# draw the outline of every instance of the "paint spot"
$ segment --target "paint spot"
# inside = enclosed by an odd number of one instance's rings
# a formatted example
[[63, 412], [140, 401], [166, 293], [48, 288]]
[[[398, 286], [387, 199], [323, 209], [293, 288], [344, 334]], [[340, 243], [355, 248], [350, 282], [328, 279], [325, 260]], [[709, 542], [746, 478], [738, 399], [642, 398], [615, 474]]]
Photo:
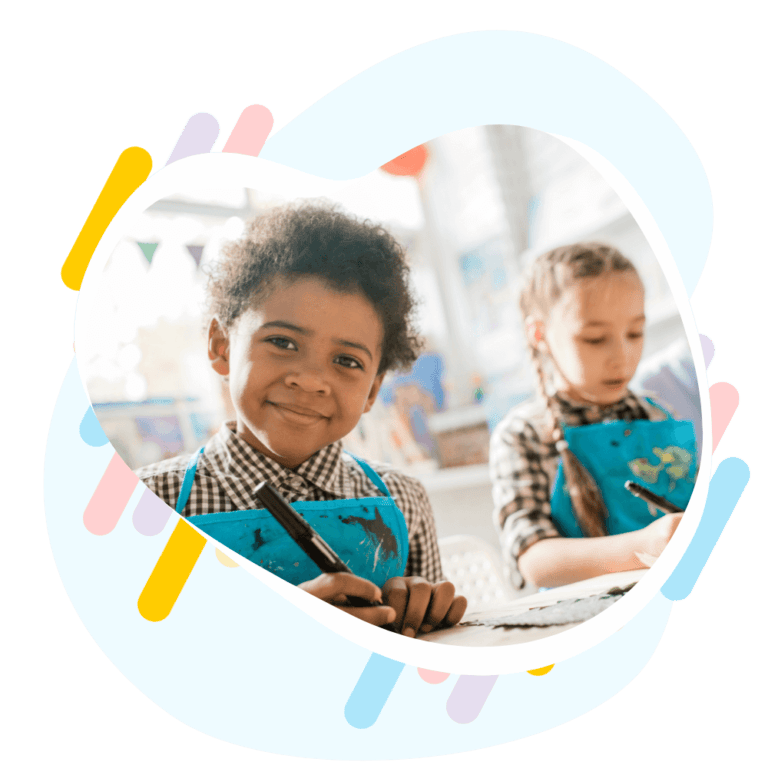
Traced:
[[183, 158], [195, 155], [209, 153], [215, 142], [219, 132], [219, 124], [212, 115], [205, 113], [198, 113], [189, 119], [172, 152], [166, 163], [166, 166]]
[[134, 528], [144, 536], [153, 536], [159, 534], [165, 527], [173, 511], [170, 507], [150, 490], [146, 489], [143, 493], [134, 511], [132, 518]]
[[713, 343], [707, 336], [700, 334], [700, 341], [702, 346], [704, 357], [705, 363], [705, 367], [708, 368], [710, 363], [713, 358], [715, 349]]
[[547, 674], [554, 668], [555, 664], [553, 664], [540, 668], [532, 670], [528, 670], [528, 673], [535, 676], [542, 676]]
[[215, 551], [215, 555], [219, 562], [227, 567], [232, 568], [239, 567], [238, 563], [229, 557], [216, 547]]
[[83, 522], [87, 530], [94, 535], [105, 535], [111, 532], [115, 527], [138, 482], [137, 478], [116, 452], [109, 463], [84, 511]]
[[138, 609], [141, 616], [147, 620], [155, 622], [164, 620], [171, 612], [206, 543], [206, 539], [192, 526], [180, 518], [156, 564], [138, 600]]
[[84, 442], [93, 447], [100, 447], [108, 443], [108, 439], [101, 426], [92, 408], [90, 406], [86, 411], [79, 427], [79, 433]]
[[350, 725], [359, 729], [364, 729], [373, 725], [379, 716], [404, 667], [403, 663], [373, 653], [366, 664], [346, 704], [344, 711], [345, 718]]
[[[340, 517], [341, 522], [347, 524], [357, 524], [362, 528], [373, 543], [378, 543], [383, 550], [385, 557], [397, 557], [398, 553], [398, 543], [390, 528], [384, 522], [378, 508], [374, 508], [375, 518], [372, 520], [367, 518], [356, 516], [351, 516], [344, 518]], [[367, 508], [362, 508], [367, 512]]]
[[422, 668], [418, 668], [418, 673], [422, 680], [429, 684], [439, 684], [445, 681], [451, 674], [447, 673], [429, 670]]
[[95, 250], [107, 227], [129, 196], [147, 179], [152, 167], [151, 157], [143, 148], [132, 147], [121, 153], [62, 267], [61, 276], [66, 286], [73, 290], [79, 291], [86, 270]]
[[265, 544], [265, 540], [263, 538], [262, 533], [260, 528], [254, 529], [254, 541], [252, 547], [253, 551], [257, 551], [259, 549]]
[[259, 105], [251, 105], [243, 110], [223, 149], [223, 152], [258, 156], [273, 126], [274, 121], [270, 111], [266, 107]]
[[717, 447], [739, 404], [739, 394], [735, 387], [728, 383], [723, 382], [712, 385], [709, 389], [712, 413], [713, 453]]
[[449, 716], [455, 723], [466, 724], [475, 720], [482, 709], [496, 681], [499, 676], [483, 676], [461, 675], [455, 685], [447, 701], [446, 708]]
[[728, 458], [719, 465], [710, 483], [705, 506], [702, 517], [692, 540], [675, 569], [661, 589], [662, 594], [670, 600], [681, 600], [688, 596], [736, 505], [749, 479], [750, 473], [745, 462], [737, 458]]

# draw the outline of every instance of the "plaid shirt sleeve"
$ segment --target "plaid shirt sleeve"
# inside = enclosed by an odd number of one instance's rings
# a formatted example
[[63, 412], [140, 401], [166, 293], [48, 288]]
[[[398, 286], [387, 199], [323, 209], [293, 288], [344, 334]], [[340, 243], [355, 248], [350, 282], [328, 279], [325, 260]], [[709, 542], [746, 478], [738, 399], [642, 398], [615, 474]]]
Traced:
[[423, 485], [416, 479], [396, 471], [382, 472], [382, 477], [395, 502], [404, 515], [408, 530], [409, 542], [409, 553], [404, 576], [420, 576], [433, 584], [444, 579], [438, 546], [435, 522], [432, 507]]
[[523, 552], [540, 539], [560, 536], [552, 521], [550, 502], [550, 488], [554, 478], [550, 478], [545, 470], [542, 460], [550, 448], [544, 445], [530, 423], [520, 418], [508, 417], [497, 428], [492, 435], [489, 459], [494, 507], [494, 522], [500, 537], [502, 553], [512, 583], [519, 589], [525, 585], [525, 581], [518, 567], [518, 559]]
[[168, 460], [137, 469], [135, 473], [147, 488], [173, 509], [175, 509], [183, 480], [187, 457], [181, 457], [181, 461], [179, 458]]

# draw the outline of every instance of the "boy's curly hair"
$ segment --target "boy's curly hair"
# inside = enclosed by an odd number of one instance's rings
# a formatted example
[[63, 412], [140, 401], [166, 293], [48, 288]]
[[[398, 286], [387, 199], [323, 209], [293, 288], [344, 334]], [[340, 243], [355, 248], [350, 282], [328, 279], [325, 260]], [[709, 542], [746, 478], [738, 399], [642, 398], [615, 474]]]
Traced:
[[242, 238], [228, 244], [222, 249], [221, 256], [208, 270], [208, 310], [227, 330], [254, 301], [263, 300], [280, 279], [292, 280], [307, 276], [319, 278], [340, 291], [362, 293], [377, 311], [385, 331], [379, 372], [408, 368], [418, 358], [422, 344], [413, 327], [416, 304], [409, 283], [409, 269], [402, 246], [384, 228], [367, 220], [361, 221], [341, 212], [336, 206], [315, 202], [304, 202], [274, 208], [250, 221]]

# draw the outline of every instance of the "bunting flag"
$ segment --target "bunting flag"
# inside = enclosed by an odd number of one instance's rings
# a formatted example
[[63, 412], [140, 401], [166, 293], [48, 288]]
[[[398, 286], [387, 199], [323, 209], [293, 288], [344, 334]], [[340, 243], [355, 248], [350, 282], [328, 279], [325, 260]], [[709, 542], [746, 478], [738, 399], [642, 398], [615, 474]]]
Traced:
[[150, 243], [136, 242], [142, 251], [144, 256], [149, 264], [151, 264], [153, 256], [159, 244], [158, 242]]
[[185, 245], [188, 251], [194, 260], [198, 268], [201, 262], [202, 254], [204, 246], [200, 245]]

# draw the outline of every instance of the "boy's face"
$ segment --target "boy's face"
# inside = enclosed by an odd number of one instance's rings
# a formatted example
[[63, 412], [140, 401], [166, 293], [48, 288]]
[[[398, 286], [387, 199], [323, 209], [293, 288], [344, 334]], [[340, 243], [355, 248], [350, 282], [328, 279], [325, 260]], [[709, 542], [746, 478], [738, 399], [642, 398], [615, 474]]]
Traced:
[[370, 410], [378, 393], [384, 374], [378, 374], [384, 328], [374, 307], [362, 294], [341, 293], [317, 278], [303, 277], [291, 282], [278, 283], [266, 298], [242, 314], [227, 335], [214, 319], [209, 330], [209, 357], [216, 372], [229, 378], [229, 388], [237, 416], [237, 434], [266, 455], [288, 468], [295, 468], [319, 450], [348, 434], [357, 424], [362, 414]]

